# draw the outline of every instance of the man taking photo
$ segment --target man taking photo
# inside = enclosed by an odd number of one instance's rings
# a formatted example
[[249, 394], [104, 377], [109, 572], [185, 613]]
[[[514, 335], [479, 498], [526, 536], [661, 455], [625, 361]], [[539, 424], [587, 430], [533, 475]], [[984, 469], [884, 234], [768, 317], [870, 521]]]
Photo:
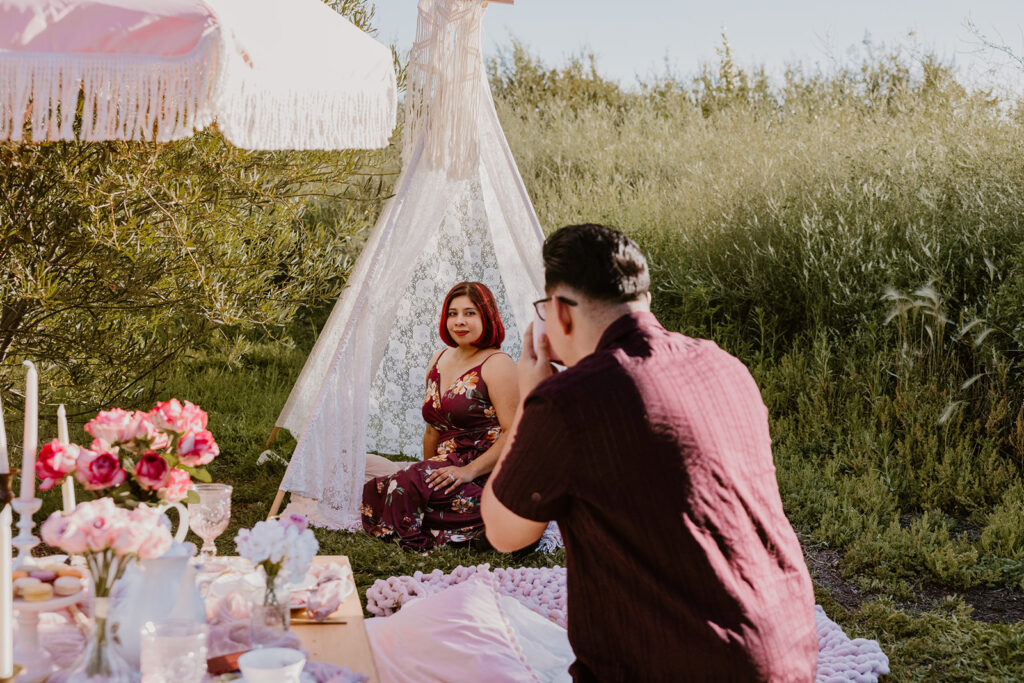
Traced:
[[[484, 490], [482, 509], [488, 540], [499, 550], [512, 551], [536, 542], [551, 519], [558, 522], [566, 544], [569, 638], [577, 658], [570, 670], [575, 681], [813, 681], [817, 656], [812, 585], [798, 541], [784, 513], [775, 475], [766, 409], [748, 369], [712, 342], [665, 331], [650, 312], [648, 264], [636, 244], [623, 234], [598, 224], [563, 227], [546, 240], [543, 250], [547, 296], [535, 304], [546, 333], [535, 350], [528, 329], [518, 371], [521, 401], [510, 440]], [[556, 374], [549, 363], [555, 358], [569, 369]]]

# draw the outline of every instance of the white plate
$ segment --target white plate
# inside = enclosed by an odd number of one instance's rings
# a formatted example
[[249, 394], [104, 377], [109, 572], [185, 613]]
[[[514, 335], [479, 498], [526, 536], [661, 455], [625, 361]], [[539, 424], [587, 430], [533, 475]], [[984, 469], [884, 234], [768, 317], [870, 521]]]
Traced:
[[286, 585], [287, 590], [294, 592], [313, 589], [317, 585], [317, 581], [316, 577], [309, 573], [307, 573], [302, 580], [294, 583], [290, 583]]

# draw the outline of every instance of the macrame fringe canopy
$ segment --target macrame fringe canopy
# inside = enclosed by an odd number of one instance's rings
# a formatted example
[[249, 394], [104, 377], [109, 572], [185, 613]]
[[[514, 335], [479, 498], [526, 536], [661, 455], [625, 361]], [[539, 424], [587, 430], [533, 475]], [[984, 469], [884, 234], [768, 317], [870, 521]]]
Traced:
[[0, 140], [41, 142], [64, 140], [131, 140], [164, 142], [186, 137], [216, 121], [228, 141], [249, 149], [324, 149], [386, 147], [395, 124], [397, 92], [391, 52], [318, 0], [133, 0], [0, 0], [0, 103]]

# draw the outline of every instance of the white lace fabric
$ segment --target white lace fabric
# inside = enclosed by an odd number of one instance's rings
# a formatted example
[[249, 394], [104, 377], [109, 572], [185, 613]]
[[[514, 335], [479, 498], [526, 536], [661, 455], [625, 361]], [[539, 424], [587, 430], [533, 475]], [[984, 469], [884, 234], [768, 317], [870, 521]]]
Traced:
[[499, 124], [482, 65], [480, 46], [481, 0], [420, 0], [417, 39], [411, 54], [404, 167], [396, 185], [396, 194], [386, 205], [277, 422], [299, 439], [280, 488], [317, 501], [317, 522], [338, 529], [359, 529], [365, 458], [367, 450], [422, 456], [423, 419], [420, 412], [429, 357], [442, 345], [437, 332], [444, 295], [459, 280], [483, 281], [494, 293], [507, 331], [503, 350], [519, 358], [522, 334], [532, 314], [529, 303], [543, 288], [541, 229]]

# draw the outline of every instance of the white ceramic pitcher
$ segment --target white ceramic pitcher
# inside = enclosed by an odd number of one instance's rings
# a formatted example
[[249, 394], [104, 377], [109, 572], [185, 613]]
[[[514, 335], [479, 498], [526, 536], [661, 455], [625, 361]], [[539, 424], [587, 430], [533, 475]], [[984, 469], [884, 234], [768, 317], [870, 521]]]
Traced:
[[195, 544], [182, 542], [188, 531], [188, 510], [178, 502], [165, 506], [176, 508], [180, 516], [174, 542], [168, 552], [160, 558], [145, 560], [129, 566], [114, 588], [110, 611], [111, 629], [125, 659], [136, 667], [140, 667], [140, 630], [146, 622], [168, 619], [184, 619], [205, 622], [205, 606], [196, 584], [196, 571], [188, 562], [196, 553]]
[[164, 502], [160, 504], [158, 508], [164, 513], [164, 517], [169, 520], [166, 514], [168, 509], [175, 509], [178, 514], [178, 525], [177, 529], [173, 534], [173, 540], [177, 543], [184, 543], [189, 527], [189, 515], [187, 507], [179, 502], [169, 503]]

